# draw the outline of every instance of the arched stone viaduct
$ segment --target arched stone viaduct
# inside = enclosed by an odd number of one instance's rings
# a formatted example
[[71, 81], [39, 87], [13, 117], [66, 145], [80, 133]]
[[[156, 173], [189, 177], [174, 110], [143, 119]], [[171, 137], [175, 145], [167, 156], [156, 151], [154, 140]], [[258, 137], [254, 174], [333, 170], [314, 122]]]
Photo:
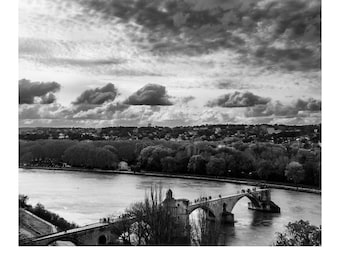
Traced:
[[[174, 199], [172, 196], [172, 192], [170, 189], [167, 193], [167, 197], [163, 203], [169, 206], [173, 215], [181, 226], [179, 227], [186, 228], [190, 228], [189, 220], [189, 216], [195, 209], [203, 209], [207, 214], [207, 218], [214, 221], [229, 224], [234, 224], [234, 215], [232, 211], [237, 202], [244, 197], [247, 197], [250, 201], [248, 204], [248, 208], [254, 210], [275, 213], [280, 213], [280, 207], [271, 201], [271, 193], [269, 189], [254, 189], [252, 190], [248, 189], [247, 191], [243, 190], [240, 193], [207, 200], [208, 199], [197, 201], [199, 202], [191, 203], [186, 199]], [[184, 235], [188, 233], [185, 229], [183, 231]]]
[[210, 217], [214, 218], [217, 221], [223, 221], [227, 223], [234, 223], [234, 215], [231, 213], [234, 207], [241, 198], [247, 197], [250, 201], [248, 204], [248, 208], [254, 210], [268, 212], [276, 213], [280, 213], [280, 209], [275, 203], [271, 201], [271, 194], [269, 189], [265, 189], [253, 190], [248, 189], [248, 190], [241, 193], [213, 199], [200, 201], [192, 204], [189, 204], [187, 210], [188, 215], [198, 208], [200, 208], [206, 211]]
[[[234, 216], [232, 213], [233, 208], [241, 198], [246, 197], [251, 201], [248, 204], [248, 208], [253, 210], [260, 211], [279, 213], [280, 209], [275, 203], [271, 201], [271, 194], [269, 189], [249, 190], [240, 193], [208, 200], [201, 200], [195, 203], [191, 203], [186, 199], [174, 199], [172, 195], [172, 191], [168, 190], [166, 198], [163, 203], [169, 210], [178, 225], [175, 234], [178, 238], [185, 238], [189, 236], [189, 215], [195, 210], [199, 208], [203, 209], [208, 214], [207, 217], [215, 222], [234, 223]], [[131, 225], [136, 220], [132, 219], [117, 219], [111, 222], [103, 222], [89, 225], [82, 227], [38, 237], [34, 239], [29, 239], [28, 245], [35, 245], [46, 246], [58, 241], [69, 241], [76, 245], [114, 245], [119, 244], [119, 238], [126, 227]]]

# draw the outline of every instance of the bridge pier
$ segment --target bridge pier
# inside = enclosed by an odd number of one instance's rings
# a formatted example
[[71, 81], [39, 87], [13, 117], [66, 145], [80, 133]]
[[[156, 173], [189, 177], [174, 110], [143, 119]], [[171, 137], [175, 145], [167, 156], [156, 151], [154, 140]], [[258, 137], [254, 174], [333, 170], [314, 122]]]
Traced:
[[228, 211], [227, 210], [227, 204], [225, 203], [223, 203], [222, 208], [222, 212], [219, 217], [220, 217], [219, 223], [221, 224], [230, 225], [234, 225], [234, 214]]
[[221, 224], [230, 225], [234, 225], [235, 221], [234, 220], [234, 214], [230, 212], [224, 212], [221, 214], [221, 218], [220, 222]]
[[274, 203], [271, 201], [267, 201], [263, 202], [260, 202], [259, 205], [257, 205], [252, 202], [248, 202], [248, 209], [265, 212], [276, 213], [280, 213], [280, 207], [279, 207]]

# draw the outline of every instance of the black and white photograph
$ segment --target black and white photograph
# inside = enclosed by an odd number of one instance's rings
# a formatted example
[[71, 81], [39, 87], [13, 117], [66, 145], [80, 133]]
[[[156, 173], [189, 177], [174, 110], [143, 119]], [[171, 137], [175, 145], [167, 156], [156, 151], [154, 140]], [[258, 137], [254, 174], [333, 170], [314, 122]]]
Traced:
[[15, 142], [18, 146], [17, 168], [18, 172], [18, 205], [15, 209], [18, 216], [18, 248], [31, 250], [38, 246], [173, 246], [214, 246], [269, 247], [274, 250], [277, 246], [322, 246], [322, 218], [321, 195], [323, 183], [321, 160], [322, 145], [321, 108], [321, 0], [19, 0], [18, 5], [18, 62], [17, 96], [18, 100], [18, 136]]

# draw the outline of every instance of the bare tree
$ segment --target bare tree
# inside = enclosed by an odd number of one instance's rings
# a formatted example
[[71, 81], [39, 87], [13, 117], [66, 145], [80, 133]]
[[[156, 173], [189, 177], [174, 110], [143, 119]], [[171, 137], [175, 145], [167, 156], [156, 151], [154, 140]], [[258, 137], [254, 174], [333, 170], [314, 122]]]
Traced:
[[191, 244], [196, 246], [211, 245], [217, 245], [221, 231], [221, 225], [216, 221], [209, 218], [209, 214], [203, 209], [199, 209], [198, 211], [194, 211], [198, 214], [191, 217], [191, 232], [190, 230], [191, 238]]
[[175, 220], [166, 204], [163, 204], [162, 187], [160, 186], [157, 188], [151, 187], [150, 192], [145, 198], [143, 202], [134, 203], [125, 211], [126, 215], [135, 221], [129, 229], [133, 239], [129, 242], [134, 242], [139, 245], [169, 245], [174, 244], [176, 240], [175, 231], [176, 227]]

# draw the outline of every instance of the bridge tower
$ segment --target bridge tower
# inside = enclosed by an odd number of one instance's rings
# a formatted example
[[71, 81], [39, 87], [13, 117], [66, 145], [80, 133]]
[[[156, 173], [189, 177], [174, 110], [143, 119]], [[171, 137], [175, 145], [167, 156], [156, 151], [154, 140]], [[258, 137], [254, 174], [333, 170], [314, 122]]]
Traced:
[[188, 206], [189, 204], [189, 200], [185, 199], [175, 199], [173, 198], [173, 194], [171, 189], [169, 189], [166, 194], [166, 198], [163, 202], [163, 204], [168, 210], [171, 214], [171, 215], [174, 219], [176, 228], [175, 227], [175, 232], [174, 236], [175, 240], [175, 243], [179, 244], [183, 244], [188, 242], [189, 240], [190, 242], [190, 231], [189, 216], [187, 213]]

